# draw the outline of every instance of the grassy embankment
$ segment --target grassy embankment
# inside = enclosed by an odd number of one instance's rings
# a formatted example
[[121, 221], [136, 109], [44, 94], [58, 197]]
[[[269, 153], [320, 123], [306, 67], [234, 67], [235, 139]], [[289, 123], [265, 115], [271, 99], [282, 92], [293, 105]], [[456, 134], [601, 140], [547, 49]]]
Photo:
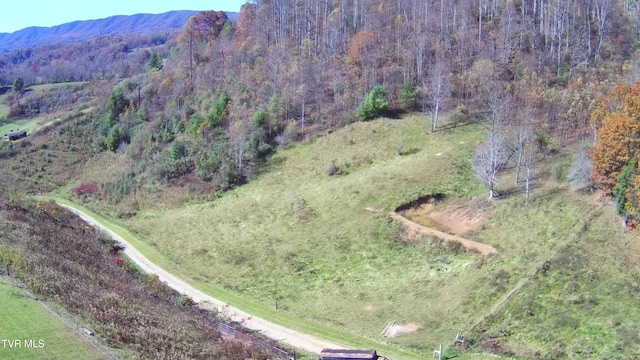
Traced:
[[[6, 278], [0, 276], [0, 320], [0, 358], [7, 359], [94, 359], [103, 359], [107, 358], [104, 354], [81, 338], [79, 333], [69, 328], [59, 319], [53, 315], [35, 300], [18, 287], [8, 282]], [[15, 339], [20, 341], [19, 347]]]
[[[486, 205], [487, 223], [466, 237], [493, 245], [501, 254], [488, 260], [430, 239], [407, 243], [399, 226], [389, 221], [386, 213], [401, 204], [427, 194], [447, 194], [447, 205], [486, 195], [469, 172], [469, 155], [483, 135], [477, 126], [468, 126], [427, 136], [425, 119], [414, 116], [398, 121], [383, 119], [367, 123], [357, 123], [317, 140], [286, 149], [273, 156], [268, 171], [252, 181], [212, 202], [165, 210], [141, 209], [136, 217], [121, 222], [140, 238], [133, 242], [155, 262], [192, 280], [194, 285], [253, 314], [348, 346], [376, 348], [391, 359], [423, 358], [441, 343], [450, 348], [456, 332], [465, 332], [472, 341], [499, 354], [552, 357], [575, 351], [592, 356], [614, 352], [620, 354], [633, 353], [639, 347], [630, 341], [637, 333], [632, 319], [613, 320], [610, 307], [618, 301], [631, 304], [637, 287], [626, 282], [630, 272], [614, 276], [612, 271], [629, 265], [616, 249], [625, 234], [617, 234], [610, 209], [593, 200], [593, 196], [576, 194], [551, 178], [553, 164], [570, 162], [569, 152], [538, 159], [537, 185], [529, 206], [524, 206], [523, 195], [512, 188], [510, 175], [504, 178], [501, 187], [513, 193], [509, 197]], [[390, 340], [377, 336], [391, 319], [400, 324], [415, 323], [420, 329]], [[585, 324], [589, 334], [606, 334], [613, 345], [603, 348], [587, 348], [589, 335], [574, 330]], [[483, 359], [492, 355], [473, 352], [460, 354], [459, 359]], [[325, 170], [333, 162], [343, 173], [329, 177]], [[609, 290], [617, 287], [630, 289], [623, 295]], [[397, 156], [399, 143], [404, 155]], [[542, 342], [541, 335], [554, 337]]]

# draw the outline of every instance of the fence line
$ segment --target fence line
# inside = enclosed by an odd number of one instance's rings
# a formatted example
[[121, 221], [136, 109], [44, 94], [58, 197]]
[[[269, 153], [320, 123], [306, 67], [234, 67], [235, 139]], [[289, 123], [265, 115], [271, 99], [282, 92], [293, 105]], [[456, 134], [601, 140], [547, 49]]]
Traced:
[[237, 339], [243, 341], [249, 342], [275, 354], [279, 359], [294, 360], [296, 359], [296, 353], [291, 354], [284, 350], [273, 345], [267, 343], [257, 337], [247, 334], [231, 326], [224, 323], [220, 322], [218, 328], [220, 334], [226, 337]]

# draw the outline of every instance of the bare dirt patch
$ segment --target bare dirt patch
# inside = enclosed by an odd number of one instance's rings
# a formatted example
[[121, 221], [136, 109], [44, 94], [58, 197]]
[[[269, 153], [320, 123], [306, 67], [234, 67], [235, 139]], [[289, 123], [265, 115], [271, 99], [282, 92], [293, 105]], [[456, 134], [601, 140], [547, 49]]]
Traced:
[[414, 238], [423, 235], [436, 237], [446, 242], [453, 241], [460, 243], [468, 251], [477, 252], [482, 254], [485, 256], [490, 256], [498, 253], [495, 248], [489, 245], [466, 239], [459, 236], [446, 233], [416, 223], [395, 212], [391, 212], [390, 215], [393, 219], [400, 222], [405, 229], [409, 238]]
[[414, 332], [420, 329], [419, 325], [414, 323], [410, 323], [403, 325], [393, 323], [393, 325], [388, 326], [383, 336], [390, 338], [394, 338], [404, 334]]
[[420, 197], [412, 202], [399, 206], [395, 211], [408, 219], [421, 225], [433, 228], [437, 230], [456, 235], [462, 235], [468, 233], [481, 227], [488, 218], [491, 207], [486, 200], [474, 198], [461, 204], [457, 204], [441, 209], [439, 205], [445, 201], [444, 195], [429, 195]]
[[463, 203], [450, 206], [442, 210], [437, 211], [444, 199], [444, 195], [427, 195], [419, 198], [409, 203], [400, 206], [389, 215], [402, 224], [409, 238], [415, 238], [422, 235], [434, 236], [445, 241], [456, 241], [463, 245], [467, 251], [477, 251], [486, 256], [497, 254], [497, 250], [489, 245], [466, 239], [460, 236], [480, 228], [489, 217], [491, 207], [487, 201], [475, 198]]
[[473, 199], [464, 203], [450, 207], [442, 211], [428, 213], [428, 217], [441, 226], [449, 230], [452, 234], [461, 235], [468, 233], [477, 229], [481, 228], [488, 218], [490, 208], [485, 200]]

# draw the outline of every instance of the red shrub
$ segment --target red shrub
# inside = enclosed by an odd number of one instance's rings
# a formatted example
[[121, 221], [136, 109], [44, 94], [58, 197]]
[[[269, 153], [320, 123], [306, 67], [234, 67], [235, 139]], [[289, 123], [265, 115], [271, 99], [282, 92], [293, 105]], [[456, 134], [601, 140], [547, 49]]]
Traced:
[[97, 183], [83, 183], [73, 189], [73, 192], [77, 194], [75, 195], [81, 196], [83, 195], [92, 194], [98, 191], [98, 187]]

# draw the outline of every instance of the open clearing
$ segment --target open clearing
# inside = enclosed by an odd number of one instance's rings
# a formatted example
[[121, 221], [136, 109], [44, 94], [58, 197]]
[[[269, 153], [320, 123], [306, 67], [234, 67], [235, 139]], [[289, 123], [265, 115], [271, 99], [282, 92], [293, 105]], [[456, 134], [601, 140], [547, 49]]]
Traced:
[[[27, 130], [29, 134], [36, 130], [50, 125], [62, 120], [65, 117], [70, 116], [70, 110], [69, 108], [53, 113], [42, 114], [38, 116], [26, 118], [7, 120], [3, 120], [8, 116], [10, 109], [5, 103], [6, 98], [9, 93], [6, 93], [0, 96], [0, 124], [0, 137], [12, 131], [21, 130]], [[63, 83], [29, 86], [28, 91], [36, 94], [44, 92], [51, 89], [66, 87], [73, 88], [85, 84], [85, 82], [71, 82], [69, 83]]]
[[[79, 332], [70, 328], [53, 315], [29, 295], [21, 289], [7, 281], [7, 277], [0, 277], [0, 332], [0, 358], [5, 359], [105, 359], [109, 358], [85, 341]], [[1, 340], [13, 340], [13, 346]], [[19, 347], [15, 340], [20, 342]]]
[[[615, 269], [626, 268], [625, 259], [617, 255], [619, 240], [611, 211], [587, 195], [574, 194], [554, 181], [536, 187], [528, 207], [518, 192], [487, 207], [473, 201], [486, 195], [469, 171], [468, 157], [483, 135], [474, 124], [427, 136], [424, 117], [413, 116], [400, 120], [382, 119], [365, 123], [356, 123], [322, 138], [281, 150], [270, 159], [268, 169], [248, 184], [226, 193], [214, 201], [165, 209], [152, 206], [158, 195], [141, 191], [135, 194], [141, 209], [134, 217], [118, 221], [140, 239], [140, 247], [198, 288], [248, 312], [292, 328], [353, 347], [386, 347], [390, 349], [408, 349], [425, 359], [440, 344], [451, 344], [459, 331], [476, 340], [476, 344], [497, 354], [512, 351], [534, 357], [535, 352], [553, 357], [570, 348], [592, 354], [599, 349], [587, 349], [584, 334], [575, 330], [576, 323], [615, 342], [630, 330], [631, 322], [612, 320], [612, 305], [618, 302], [631, 305], [636, 290], [611, 293], [607, 288], [628, 288], [626, 276], [616, 275]], [[453, 206], [435, 207], [429, 216], [435, 222], [471, 240], [494, 247], [499, 254], [488, 258], [427, 236], [410, 242], [404, 229], [387, 214], [419, 197], [438, 194], [447, 196]], [[401, 333], [393, 338], [381, 338], [379, 334], [391, 320], [399, 324], [415, 324], [414, 331]], [[542, 348], [539, 344], [541, 322], [561, 340], [555, 345]], [[452, 229], [445, 219], [455, 217], [468, 219], [467, 228]], [[463, 352], [458, 359], [485, 359], [494, 355]], [[325, 169], [332, 163], [340, 168], [340, 175], [328, 176]], [[582, 217], [592, 213], [594, 206], [603, 208], [585, 225]], [[580, 282], [571, 281], [562, 269], [570, 269]], [[405, 144], [404, 156], [398, 156], [397, 143]], [[548, 162], [565, 160], [568, 154], [559, 154]], [[611, 345], [600, 353], [621, 353]], [[632, 342], [620, 342], [618, 346], [638, 347]], [[581, 295], [576, 289], [587, 291], [590, 296]], [[548, 168], [539, 168], [541, 174], [548, 173]], [[602, 284], [589, 281], [601, 278]], [[365, 208], [381, 209], [372, 213]]]
[[[396, 338], [394, 342], [400, 345], [424, 346], [426, 337], [430, 337], [426, 324], [450, 327], [439, 320], [445, 313], [454, 312], [464, 299], [460, 296], [450, 303], [450, 310], [422, 311], [441, 296], [438, 284], [482, 263], [482, 256], [468, 253], [451, 254], [445, 267], [438, 262], [445, 253], [427, 251], [421, 244], [405, 246], [400, 239], [399, 229], [386, 216], [363, 211], [366, 206], [390, 210], [418, 195], [439, 192], [453, 180], [471, 192], [479, 189], [469, 182], [470, 177], [463, 159], [478, 140], [477, 128], [471, 126], [458, 132], [426, 137], [424, 118], [412, 117], [402, 121], [384, 119], [369, 123], [358, 123], [317, 140], [280, 152], [271, 159], [272, 165], [267, 173], [213, 202], [186, 206], [178, 209], [141, 211], [137, 216], [122, 222], [146, 243], [177, 264], [186, 276], [239, 293], [274, 310], [283, 312], [375, 340], [389, 320], [413, 322], [421, 326], [420, 330]], [[478, 286], [473, 278], [467, 278], [450, 291], [463, 292]], [[324, 171], [332, 162], [341, 168], [343, 175], [328, 177]], [[409, 155], [398, 157], [396, 147], [398, 138], [404, 138]], [[443, 340], [455, 335], [456, 329], [441, 330]], [[363, 310], [366, 304], [372, 304], [372, 311]], [[444, 155], [436, 156], [444, 148], [449, 150]]]
[[30, 134], [36, 129], [46, 124], [42, 124], [43, 119], [37, 118], [31, 118], [29, 119], [13, 120], [9, 122], [3, 122], [0, 126], [0, 136], [1, 136], [10, 132], [20, 130], [26, 130]]

